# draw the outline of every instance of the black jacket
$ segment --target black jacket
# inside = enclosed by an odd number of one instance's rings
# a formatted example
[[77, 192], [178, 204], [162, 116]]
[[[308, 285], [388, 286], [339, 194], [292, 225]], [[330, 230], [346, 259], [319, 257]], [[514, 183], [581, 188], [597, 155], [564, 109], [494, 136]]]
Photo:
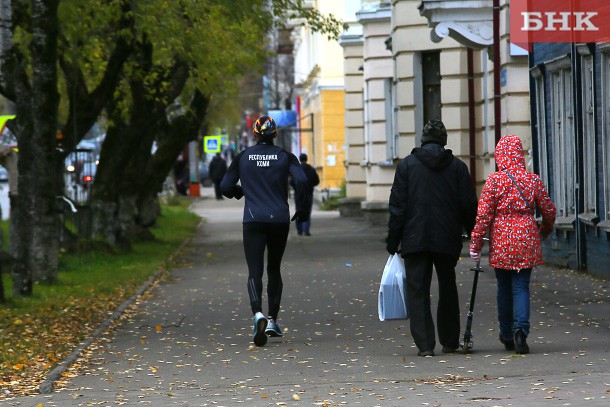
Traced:
[[410, 155], [401, 160], [397, 167], [389, 201], [390, 216], [388, 225], [389, 229], [387, 241], [388, 250], [392, 249], [397, 250], [400, 243], [402, 257], [410, 253], [421, 252], [432, 252], [445, 254], [458, 258], [461, 252], [463, 231], [470, 233], [474, 227], [477, 208], [477, 199], [475, 190], [472, 184], [466, 164], [454, 157], [451, 151], [437, 144], [429, 143], [419, 148], [415, 148]]
[[[245, 199], [243, 222], [257, 222], [290, 223], [290, 216], [288, 200], [289, 174], [292, 178], [299, 193], [306, 186], [307, 180], [298, 160], [295, 155], [284, 150], [270, 142], [261, 142], [240, 152], [232, 162], [220, 185], [221, 192], [225, 197], [239, 199], [243, 195]], [[296, 211], [303, 211], [305, 204], [297, 198], [296, 205]], [[236, 184], [241, 180], [241, 185]], [[296, 195], [302, 197], [302, 193]]]
[[209, 174], [210, 178], [214, 181], [221, 181], [226, 173], [227, 169], [227, 164], [224, 158], [218, 156], [214, 156], [211, 161], [209, 165]]
[[296, 197], [297, 189], [293, 179], [290, 180], [290, 184], [295, 190], [295, 199], [300, 200], [305, 203], [305, 210], [309, 212], [313, 205], [313, 195], [315, 186], [319, 185], [320, 181], [319, 177], [314, 167], [306, 163], [301, 163], [301, 167], [307, 178], [307, 182], [302, 191], [305, 196], [303, 197]]

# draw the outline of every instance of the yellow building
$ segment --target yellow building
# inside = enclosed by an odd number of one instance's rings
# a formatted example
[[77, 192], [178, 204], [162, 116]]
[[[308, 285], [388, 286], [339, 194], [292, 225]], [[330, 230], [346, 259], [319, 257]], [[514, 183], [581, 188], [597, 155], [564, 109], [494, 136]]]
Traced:
[[[299, 95], [298, 114], [301, 119], [300, 150], [308, 155], [309, 163], [317, 169], [320, 177], [320, 184], [316, 190], [322, 198], [338, 193], [345, 181], [345, 90], [342, 47], [334, 40], [330, 40], [324, 35], [312, 32], [308, 26], [296, 26], [293, 31], [295, 59], [295, 81]], [[312, 6], [317, 8], [322, 14], [331, 14], [343, 21], [347, 13], [345, 1], [313, 1]]]

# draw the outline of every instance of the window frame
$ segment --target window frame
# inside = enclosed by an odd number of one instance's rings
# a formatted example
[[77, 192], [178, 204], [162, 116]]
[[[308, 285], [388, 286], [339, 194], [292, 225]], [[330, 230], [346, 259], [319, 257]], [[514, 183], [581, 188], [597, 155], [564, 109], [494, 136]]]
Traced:
[[549, 75], [552, 135], [553, 142], [552, 147], [553, 167], [554, 171], [553, 180], [554, 200], [558, 217], [557, 227], [573, 228], [576, 215], [576, 200], [575, 193], [576, 173], [574, 164], [576, 161], [574, 133], [574, 112], [572, 86], [572, 70], [570, 57], [566, 56], [547, 64]]
[[[429, 120], [434, 119], [442, 120], [442, 94], [441, 85], [442, 81], [441, 68], [441, 63], [440, 59], [441, 55], [441, 50], [436, 51], [426, 51], [421, 53], [422, 90], [422, 102], [423, 122], [424, 126]], [[429, 66], [428, 59], [427, 57], [434, 57], [434, 66]], [[436, 67], [438, 67], [438, 75], [428, 75]], [[435, 100], [439, 103], [437, 105], [433, 104]]]
[[583, 187], [584, 205], [583, 212], [589, 214], [597, 214], [597, 199], [596, 176], [597, 167], [595, 150], [596, 138], [595, 105], [595, 72], [593, 55], [589, 53], [581, 56], [581, 76], [583, 79], [582, 85], [583, 89], [582, 100], [583, 143]]
[[602, 93], [601, 97], [602, 125], [602, 153], [603, 167], [602, 172], [604, 191], [603, 197], [604, 201], [603, 221], [597, 226], [604, 227], [610, 232], [610, 44], [600, 48], [601, 52], [601, 89]]
[[541, 179], [547, 190], [549, 190], [549, 168], [547, 135], [546, 104], [546, 98], [545, 79], [539, 67], [534, 67], [531, 72], [534, 82], [536, 95], [535, 104], [535, 109], [537, 128], [538, 144], [539, 176]]

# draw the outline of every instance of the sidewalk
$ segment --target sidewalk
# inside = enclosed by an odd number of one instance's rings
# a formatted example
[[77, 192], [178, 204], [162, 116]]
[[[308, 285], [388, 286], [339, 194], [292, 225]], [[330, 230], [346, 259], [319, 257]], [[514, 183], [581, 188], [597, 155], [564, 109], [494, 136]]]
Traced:
[[[473, 325], [474, 353], [443, 355], [438, 344], [435, 357], [419, 358], [409, 333], [408, 321], [379, 321], [377, 315], [377, 292], [381, 272], [387, 258], [384, 227], [368, 227], [359, 220], [341, 218], [337, 212], [313, 212], [311, 237], [299, 237], [293, 225], [283, 263], [284, 292], [279, 321], [285, 332], [284, 338], [270, 338], [266, 346], [258, 349], [251, 344], [252, 320], [246, 287], [247, 272], [241, 239], [241, 216], [243, 201], [213, 199], [205, 187], [202, 199], [194, 203], [191, 209], [205, 218], [179, 266], [168, 280], [161, 282], [132, 315], [123, 321], [109, 338], [95, 347], [88, 368], [73, 379], [68, 388], [54, 393], [2, 402], [2, 406], [87, 406], [91, 405], [168, 406], [309, 406], [313, 405], [406, 406], [419, 405], [442, 406], [470, 405], [483, 406], [581, 405], [606, 406], [610, 402], [609, 323], [609, 282], [573, 272], [548, 268], [537, 268], [532, 277], [532, 330], [528, 340], [532, 353], [521, 357], [505, 351], [498, 340], [495, 313], [495, 280], [484, 258], [485, 272], [480, 277]], [[464, 326], [472, 282], [471, 259], [464, 259], [457, 265]]]

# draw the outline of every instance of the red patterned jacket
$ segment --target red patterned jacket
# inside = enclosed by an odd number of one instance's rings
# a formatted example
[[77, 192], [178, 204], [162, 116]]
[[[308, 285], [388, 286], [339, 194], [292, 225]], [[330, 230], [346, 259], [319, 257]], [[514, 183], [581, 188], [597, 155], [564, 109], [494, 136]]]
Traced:
[[[529, 268], [542, 264], [541, 236], [545, 237], [552, 231], [556, 213], [556, 209], [538, 175], [526, 171], [521, 141], [516, 135], [504, 135], [497, 144], [494, 157], [500, 171], [489, 174], [479, 200], [476, 223], [472, 233], [470, 251], [480, 252], [483, 245], [483, 238], [489, 230], [490, 238], [489, 244], [490, 250], [489, 265], [495, 268], [514, 270]], [[542, 223], [539, 231], [533, 211], [536, 204], [542, 216]], [[529, 205], [525, 202], [519, 190], [506, 172], [510, 173], [523, 193]]]

